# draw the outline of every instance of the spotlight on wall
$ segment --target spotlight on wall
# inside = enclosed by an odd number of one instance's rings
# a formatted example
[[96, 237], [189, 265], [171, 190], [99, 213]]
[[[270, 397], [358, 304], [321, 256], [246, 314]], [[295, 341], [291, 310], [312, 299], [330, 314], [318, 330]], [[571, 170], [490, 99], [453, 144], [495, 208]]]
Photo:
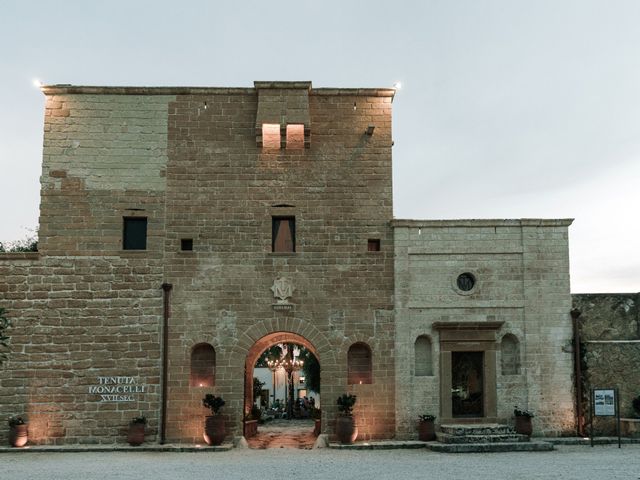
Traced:
[[374, 125], [368, 125], [368, 126], [365, 132], [367, 136], [372, 136], [374, 131], [375, 127]]
[[398, 81], [393, 84], [393, 87], [396, 91], [401, 89], [402, 87], [402, 83]]

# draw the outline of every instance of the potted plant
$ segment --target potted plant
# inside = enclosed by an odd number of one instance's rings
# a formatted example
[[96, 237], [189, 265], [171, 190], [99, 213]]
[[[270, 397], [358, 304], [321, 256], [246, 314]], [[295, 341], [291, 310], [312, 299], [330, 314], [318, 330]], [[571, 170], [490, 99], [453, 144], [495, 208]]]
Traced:
[[352, 444], [358, 436], [358, 430], [353, 417], [353, 408], [356, 402], [356, 395], [344, 394], [342, 396], [338, 397], [337, 402], [340, 414], [336, 420], [336, 434], [340, 442], [344, 444]]
[[147, 423], [147, 420], [145, 416], [137, 416], [132, 419], [129, 424], [129, 428], [127, 438], [128, 443], [132, 446], [137, 446], [141, 445], [144, 441], [145, 431], [145, 427]]
[[28, 441], [28, 426], [25, 419], [21, 416], [10, 416], [8, 419], [8, 424], [10, 428], [9, 437], [9, 441], [11, 446], [16, 447], [23, 447]]
[[224, 418], [219, 413], [220, 409], [225, 405], [225, 401], [223, 399], [212, 394], [206, 394], [203, 400], [203, 406], [209, 408], [211, 411], [212, 415], [206, 417], [203, 437], [208, 445], [220, 445], [223, 441], [225, 437], [225, 425]]
[[434, 415], [427, 414], [423, 415], [419, 415], [418, 430], [418, 436], [420, 441], [432, 441], [436, 439], [435, 430], [435, 426], [434, 422], [436, 417]]
[[515, 422], [515, 427], [516, 433], [531, 436], [532, 432], [532, 418], [534, 417], [534, 413], [523, 409], [519, 409], [517, 405], [514, 410]]

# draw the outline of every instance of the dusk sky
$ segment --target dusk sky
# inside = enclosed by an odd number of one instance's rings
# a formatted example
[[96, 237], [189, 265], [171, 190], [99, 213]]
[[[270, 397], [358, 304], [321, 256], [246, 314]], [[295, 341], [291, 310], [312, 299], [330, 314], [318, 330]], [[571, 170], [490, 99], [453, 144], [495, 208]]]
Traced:
[[390, 87], [399, 80], [403, 84], [393, 103], [394, 214], [396, 218], [452, 219], [465, 218], [576, 218], [570, 232], [572, 292], [640, 292], [640, 209], [640, 1], [576, 1], [377, 1], [267, 2], [161, 1], [57, 2], [4, 0], [0, 4], [0, 161], [2, 184], [0, 191], [0, 241], [20, 239], [37, 226], [43, 131], [44, 97], [33, 84], [34, 78], [48, 84], [105, 85], [251, 87], [254, 80], [311, 80], [314, 87]]

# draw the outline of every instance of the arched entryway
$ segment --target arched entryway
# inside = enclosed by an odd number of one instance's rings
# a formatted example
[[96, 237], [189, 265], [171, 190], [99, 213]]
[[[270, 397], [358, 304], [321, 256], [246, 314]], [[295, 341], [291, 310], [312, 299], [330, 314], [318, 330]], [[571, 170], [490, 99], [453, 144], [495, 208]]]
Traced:
[[[250, 419], [245, 422], [244, 434], [253, 448], [287, 447], [296, 448], [311, 448], [320, 429], [313, 416], [309, 414], [309, 409], [303, 407], [303, 391], [293, 386], [299, 382], [300, 376], [293, 376], [290, 368], [286, 377], [287, 381], [287, 389], [285, 396], [288, 400], [283, 415], [275, 415], [270, 399], [266, 406], [261, 404], [262, 398], [258, 398], [254, 384], [254, 379], [260, 383], [256, 373], [256, 366], [258, 361], [264, 361], [265, 353], [276, 352], [275, 357], [279, 358], [282, 351], [282, 358], [290, 363], [295, 357], [293, 351], [303, 350], [319, 363], [320, 357], [318, 350], [308, 339], [301, 335], [291, 332], [273, 332], [262, 337], [255, 342], [247, 352], [245, 363], [244, 400], [244, 417]], [[257, 424], [250, 414], [261, 406], [261, 412], [256, 412], [263, 416], [262, 420], [267, 420], [260, 428], [262, 432], [256, 433]], [[296, 408], [294, 413], [293, 405], [299, 401], [300, 408]], [[270, 385], [270, 391], [276, 385]], [[305, 404], [308, 398], [304, 395]], [[275, 393], [271, 399], [275, 401]], [[305, 414], [299, 415], [302, 410]]]

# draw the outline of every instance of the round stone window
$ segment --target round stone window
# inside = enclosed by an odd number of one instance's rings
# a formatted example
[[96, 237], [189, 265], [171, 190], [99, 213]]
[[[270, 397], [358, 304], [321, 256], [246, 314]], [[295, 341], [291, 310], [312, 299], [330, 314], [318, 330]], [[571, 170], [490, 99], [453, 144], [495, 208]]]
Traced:
[[476, 283], [476, 280], [474, 275], [468, 272], [466, 272], [459, 275], [456, 280], [456, 287], [463, 292], [470, 292], [474, 287]]

